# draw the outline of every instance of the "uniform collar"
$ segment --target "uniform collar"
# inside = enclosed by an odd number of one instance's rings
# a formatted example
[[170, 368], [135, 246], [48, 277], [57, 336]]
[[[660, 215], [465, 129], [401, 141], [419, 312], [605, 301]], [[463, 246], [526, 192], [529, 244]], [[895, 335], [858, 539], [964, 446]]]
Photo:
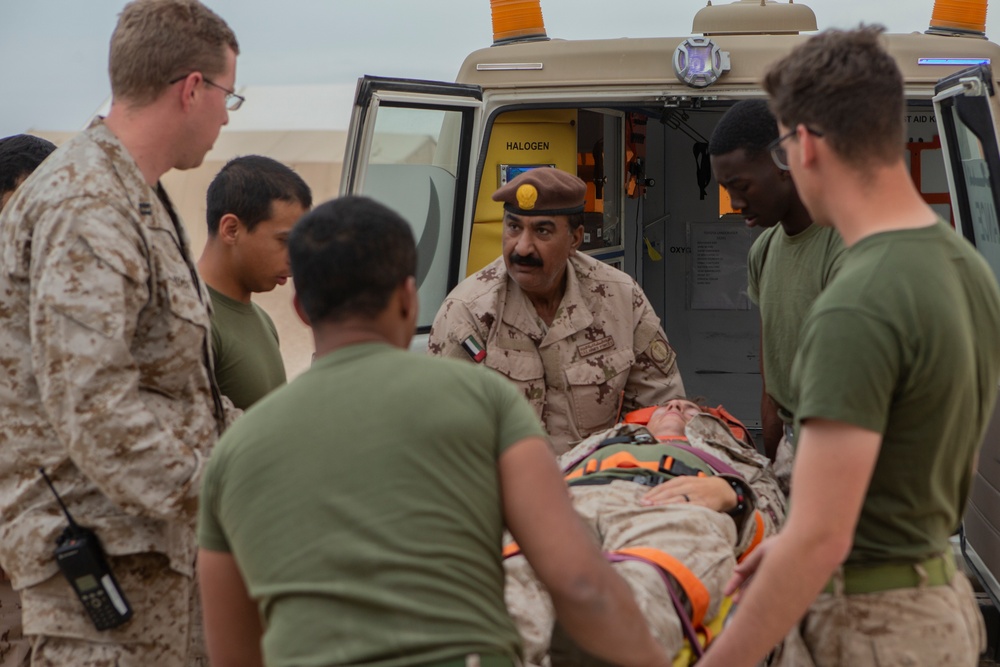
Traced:
[[566, 291], [552, 324], [549, 329], [543, 344], [557, 341], [569, 337], [591, 325], [594, 320], [594, 316], [583, 294], [578, 272], [576, 253], [568, 261], [566, 274], [567, 278]]
[[[107, 156], [111, 167], [120, 183], [137, 219], [145, 226], [165, 230], [177, 239], [178, 245], [187, 246], [186, 236], [181, 225], [174, 225], [167, 207], [174, 209], [160, 183], [154, 188], [147, 184], [137, 164], [127, 149], [105, 123], [101, 116], [93, 120], [85, 132]], [[163, 199], [157, 195], [157, 189], [161, 190]]]
[[504, 323], [523, 332], [540, 344], [549, 344], [567, 338], [591, 325], [594, 317], [583, 295], [578, 274], [577, 258], [575, 253], [567, 262], [566, 279], [566, 290], [551, 326], [546, 329], [530, 301], [513, 278], [507, 275], [507, 297], [502, 319]]

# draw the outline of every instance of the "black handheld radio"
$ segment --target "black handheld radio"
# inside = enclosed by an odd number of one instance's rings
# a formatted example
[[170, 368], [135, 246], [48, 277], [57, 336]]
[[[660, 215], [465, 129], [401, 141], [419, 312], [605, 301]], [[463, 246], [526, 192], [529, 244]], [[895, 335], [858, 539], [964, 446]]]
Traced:
[[107, 563], [97, 536], [92, 530], [79, 526], [73, 518], [45, 472], [44, 468], [40, 468], [40, 473], [52, 491], [67, 519], [69, 524], [57, 540], [54, 556], [61, 571], [77, 594], [96, 629], [107, 630], [121, 626], [131, 619], [133, 612]]

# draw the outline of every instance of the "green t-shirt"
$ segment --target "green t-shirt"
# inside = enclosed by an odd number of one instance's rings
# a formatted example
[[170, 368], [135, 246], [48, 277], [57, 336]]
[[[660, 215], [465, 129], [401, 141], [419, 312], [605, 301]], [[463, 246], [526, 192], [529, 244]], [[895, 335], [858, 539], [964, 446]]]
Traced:
[[521, 643], [503, 602], [504, 578], [501, 560], [502, 511], [497, 462], [505, 448], [528, 437], [545, 435], [534, 411], [511, 383], [488, 369], [460, 362], [426, 357], [376, 343], [350, 345], [320, 358], [301, 377], [262, 400], [226, 432], [214, 451], [203, 481], [198, 540], [205, 550], [232, 552], [265, 621], [264, 652], [268, 667], [327, 665], [407, 666], [440, 661], [475, 652], [517, 656]]
[[946, 551], [963, 513], [971, 481], [974, 460], [994, 405], [1000, 368], [1000, 296], [994, 276], [981, 256], [946, 224], [941, 222], [931, 227], [882, 233], [864, 238], [848, 250], [838, 275], [818, 298], [804, 325], [801, 346], [793, 367], [794, 411], [797, 422], [816, 417], [850, 424], [884, 434], [875, 469], [863, 506], [848, 563], [915, 562]]
[[840, 235], [831, 227], [813, 225], [796, 235], [790, 237], [779, 224], [764, 231], [753, 244], [748, 257], [748, 296], [760, 308], [764, 380], [768, 394], [778, 404], [783, 418], [788, 419], [791, 401], [791, 368], [799, 342], [802, 324], [811, 305], [837, 272], [843, 260], [844, 247]]
[[254, 303], [246, 304], [223, 295], [209, 286], [213, 309], [211, 332], [215, 374], [221, 393], [230, 398], [236, 407], [244, 410], [287, 380], [280, 351], [277, 331], [273, 322], [264, 310]]

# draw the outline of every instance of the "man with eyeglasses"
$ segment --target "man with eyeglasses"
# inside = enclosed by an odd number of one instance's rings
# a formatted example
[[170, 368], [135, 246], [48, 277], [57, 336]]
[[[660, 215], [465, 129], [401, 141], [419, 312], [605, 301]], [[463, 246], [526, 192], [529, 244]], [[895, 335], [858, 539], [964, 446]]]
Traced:
[[[0, 217], [0, 362], [4, 368], [0, 407], [4, 445], [0, 449], [0, 564], [22, 597], [24, 629], [32, 644], [32, 665], [178, 667], [205, 664], [194, 575], [197, 497], [204, 465], [231, 412], [214, 385], [209, 346], [208, 295], [196, 272], [185, 230], [159, 180], [168, 169], [198, 167], [240, 99], [233, 94], [238, 43], [227, 23], [196, 0], [137, 0], [124, 6], [111, 39], [109, 68], [113, 98], [110, 113], [62, 146], [29, 177]], [[102, 571], [94, 569], [64, 578], [52, 552], [67, 522], [38, 469], [44, 469], [77, 523], [93, 530], [132, 613], [130, 620], [122, 600], [111, 594], [105, 608], [111, 629], [100, 629], [82, 602], [96, 591], [109, 591]]]
[[881, 44], [881, 27], [825, 32], [796, 48], [767, 74], [764, 84], [779, 122], [780, 138], [772, 146], [789, 169], [813, 221], [836, 228], [848, 249], [840, 271], [816, 300], [804, 323], [792, 374], [793, 411], [798, 433], [789, 515], [783, 530], [739, 566], [729, 589], [746, 583], [735, 617], [699, 664], [703, 667], [754, 665], [788, 632], [778, 664], [799, 666], [976, 665], [985, 643], [984, 625], [968, 581], [956, 568], [949, 540], [962, 518], [977, 456], [995, 402], [1000, 371], [1000, 290], [986, 261], [926, 204], [911, 179], [905, 158], [903, 81], [897, 65]]
[[761, 412], [765, 453], [775, 462], [775, 471], [786, 490], [791, 467], [791, 433], [792, 425], [790, 385], [791, 365], [798, 347], [801, 325], [812, 303], [837, 272], [845, 249], [836, 229], [814, 224], [801, 200], [785, 163], [772, 159], [779, 151], [777, 123], [765, 100], [745, 100], [734, 104], [721, 118], [710, 139], [709, 151], [714, 177], [729, 195], [733, 208], [741, 212], [748, 226], [765, 228], [752, 246], [748, 258], [748, 290], [750, 298], [761, 310], [761, 373], [762, 381]]
[[[202, 81], [207, 85], [217, 89], [225, 93], [225, 102], [226, 108], [230, 111], [234, 111], [239, 110], [245, 101], [244, 97], [227, 88], [216, 83], [204, 76]], [[182, 75], [168, 82], [169, 85], [173, 85], [186, 79], [190, 75]]]

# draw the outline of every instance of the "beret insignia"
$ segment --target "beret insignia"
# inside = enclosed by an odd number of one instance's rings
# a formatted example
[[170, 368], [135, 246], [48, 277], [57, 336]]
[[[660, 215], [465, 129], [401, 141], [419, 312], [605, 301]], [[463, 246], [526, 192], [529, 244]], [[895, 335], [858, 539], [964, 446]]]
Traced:
[[538, 198], [538, 192], [534, 185], [526, 183], [519, 186], [517, 190], [516, 195], [519, 207], [524, 210], [531, 210], [534, 208]]

